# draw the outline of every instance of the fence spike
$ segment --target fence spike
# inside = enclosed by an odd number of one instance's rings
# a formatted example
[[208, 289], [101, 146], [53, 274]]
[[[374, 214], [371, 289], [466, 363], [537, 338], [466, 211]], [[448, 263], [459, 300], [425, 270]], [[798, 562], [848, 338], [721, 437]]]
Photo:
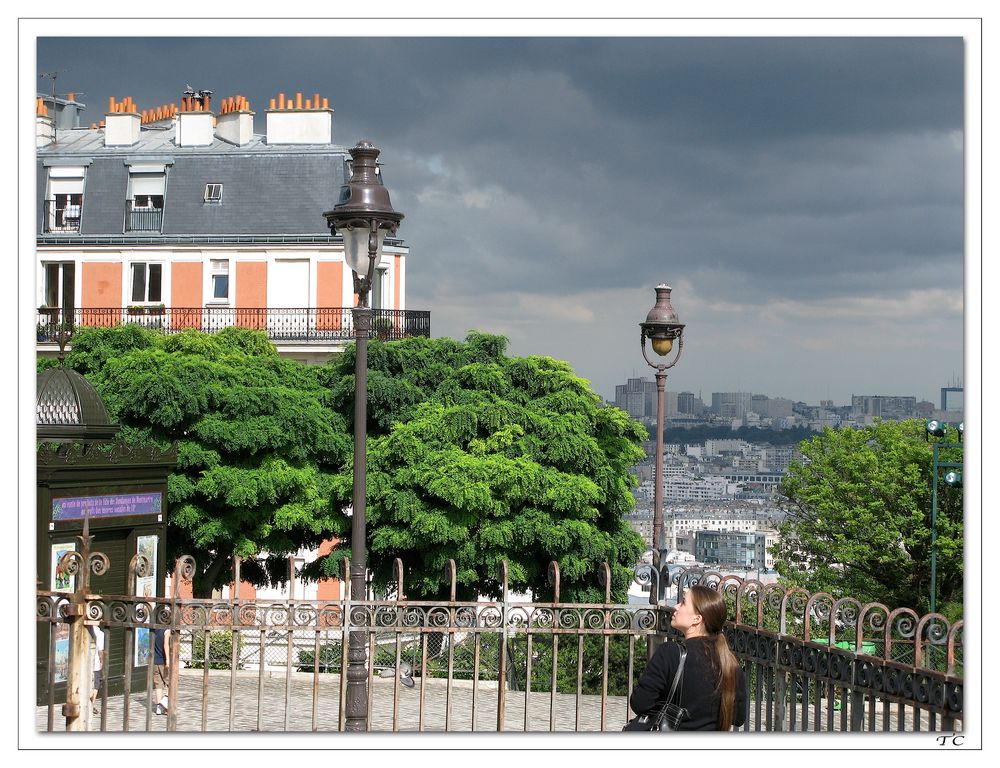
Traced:
[[606, 561], [602, 561], [599, 567], [598, 576], [600, 582], [605, 590], [605, 603], [611, 603], [611, 589], [612, 583], [610, 566]]
[[404, 571], [402, 559], [398, 557], [394, 559], [393, 563], [397, 588], [397, 601], [401, 601], [405, 599], [404, 586]]
[[508, 563], [506, 559], [502, 559], [500, 562], [499, 571], [499, 577], [501, 582], [502, 594], [502, 599], [506, 602], [508, 589], [509, 573]]
[[547, 578], [548, 583], [553, 589], [553, 602], [558, 603], [560, 599], [560, 568], [558, 562], [554, 560], [548, 565]]
[[457, 576], [455, 560], [450, 558], [446, 564], [445, 573], [446, 579], [448, 579], [450, 584], [450, 602], [456, 602], [456, 578]]

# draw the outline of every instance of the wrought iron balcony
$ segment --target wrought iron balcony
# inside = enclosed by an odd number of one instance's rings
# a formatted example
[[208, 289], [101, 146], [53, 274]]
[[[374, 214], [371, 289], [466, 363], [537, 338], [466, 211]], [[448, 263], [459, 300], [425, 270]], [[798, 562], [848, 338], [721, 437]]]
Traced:
[[[37, 311], [37, 341], [41, 344], [55, 344], [59, 327], [112, 327], [127, 324], [135, 324], [168, 334], [190, 329], [211, 333], [232, 327], [262, 330], [273, 343], [320, 344], [353, 339], [352, 309], [343, 307], [315, 308], [243, 308], [221, 307], [167, 308], [157, 305], [137, 305], [121, 308], [81, 308], [70, 310], [45, 307]], [[430, 311], [374, 309], [370, 338], [388, 341], [417, 336], [430, 337]]]
[[57, 200], [45, 200], [43, 206], [42, 231], [46, 233], [53, 232], [79, 232], [82, 209], [82, 204], [74, 205], [57, 205]]
[[163, 212], [162, 208], [142, 207], [135, 207], [132, 200], [126, 200], [125, 223], [124, 231], [128, 232], [133, 231], [146, 231], [159, 232], [161, 229]]

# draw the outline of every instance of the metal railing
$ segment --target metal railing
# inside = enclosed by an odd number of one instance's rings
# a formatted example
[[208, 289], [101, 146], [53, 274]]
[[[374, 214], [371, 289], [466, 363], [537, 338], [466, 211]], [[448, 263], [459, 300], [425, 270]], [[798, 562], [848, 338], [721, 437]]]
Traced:
[[[40, 308], [37, 317], [37, 342], [42, 343], [57, 343], [57, 332], [64, 326], [104, 328], [132, 324], [169, 334], [191, 329], [212, 333], [231, 327], [245, 328], [265, 331], [270, 341], [290, 343], [321, 343], [353, 339], [353, 317], [351, 308], [335, 307], [307, 308], [256, 308], [202, 307], [186, 308], [137, 305], [121, 308], [79, 308], [72, 310]], [[385, 341], [397, 340], [414, 336], [430, 337], [430, 311], [374, 309], [370, 337]]]
[[163, 209], [144, 207], [135, 207], [132, 200], [126, 201], [124, 232], [137, 231], [148, 231], [157, 232], [161, 230]]
[[[368, 729], [374, 731], [618, 731], [632, 714], [627, 701], [645, 665], [647, 641], [680, 639], [670, 627], [671, 607], [612, 603], [609, 566], [602, 564], [596, 575], [605, 588], [604, 602], [585, 605], [559, 602], [559, 565], [549, 564], [552, 602], [519, 603], [509, 599], [506, 561], [500, 564], [501, 600], [455, 601], [456, 564], [449, 562], [450, 599], [437, 601], [385, 600], [260, 600], [180, 598], [176, 589], [196, 570], [192, 558], [180, 558], [175, 566], [171, 599], [89, 594], [80, 606], [69, 593], [38, 591], [37, 620], [50, 639], [68, 621], [102, 626], [111, 648], [124, 644], [125, 671], [111, 667], [101, 694], [99, 728], [105, 730], [151, 730], [284, 731], [344, 731], [348, 637], [353, 631], [365, 634], [368, 664]], [[672, 575], [667, 586], [677, 599], [691, 584], [702, 583], [726, 596], [732, 618], [724, 631], [748, 681], [744, 731], [956, 731], [963, 722], [963, 621], [949, 623], [943, 616], [809, 593], [692, 568]], [[152, 649], [151, 628], [169, 628], [178, 645], [167, 719], [154, 722], [142, 680], [153, 680], [147, 661], [133, 666], [137, 647]], [[39, 730], [55, 730], [56, 682], [53, 662], [39, 659], [40, 669], [48, 669], [47, 705], [36, 708]], [[396, 560], [397, 595], [403, 595], [403, 564]], [[657, 577], [639, 569], [638, 578]]]
[[58, 208], [56, 200], [44, 200], [43, 205], [42, 232], [78, 232], [80, 228], [80, 222], [82, 211], [82, 205], [66, 205]]

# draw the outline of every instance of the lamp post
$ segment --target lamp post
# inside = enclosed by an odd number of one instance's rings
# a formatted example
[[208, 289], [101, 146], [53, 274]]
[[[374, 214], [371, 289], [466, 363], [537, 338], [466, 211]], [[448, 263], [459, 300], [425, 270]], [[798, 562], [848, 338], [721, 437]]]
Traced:
[[[938, 480], [941, 468], [948, 469], [943, 478], [945, 484], [951, 487], [961, 488], [963, 462], [941, 462], [939, 452], [940, 448], [963, 448], [961, 441], [964, 433], [964, 421], [957, 425], [959, 443], [935, 441], [932, 446], [932, 462], [933, 468], [932, 489], [931, 558], [930, 613], [936, 612], [936, 601], [937, 551], [936, 546], [938, 498]], [[933, 419], [927, 421], [925, 427], [926, 438], [945, 438], [948, 424]]]
[[[684, 325], [679, 322], [679, 318], [670, 301], [671, 287], [661, 283], [655, 289], [656, 301], [644, 322], [640, 323], [642, 352], [647, 363], [656, 370], [657, 403], [656, 424], [656, 445], [653, 526], [653, 567], [658, 575], [656, 590], [650, 593], [650, 603], [655, 605], [664, 589], [660, 582], [659, 574], [665, 548], [662, 495], [663, 485], [664, 415], [664, 399], [667, 370], [678, 362], [683, 348], [683, 333]], [[653, 361], [646, 350], [646, 339], [650, 340], [653, 351], [657, 356], [666, 358], [674, 348], [676, 340], [676, 353], [672, 360]]]
[[[367, 345], [372, 325], [368, 297], [375, 268], [380, 257], [385, 236], [395, 232], [404, 215], [392, 209], [388, 191], [382, 182], [376, 163], [380, 151], [367, 141], [360, 141], [350, 152], [353, 161], [351, 178], [340, 190], [339, 200], [332, 210], [324, 213], [331, 231], [342, 235], [346, 262], [351, 268], [358, 301], [352, 312], [356, 350], [355, 374], [354, 450], [350, 585], [351, 599], [354, 603], [366, 600], [366, 446], [367, 424]], [[365, 632], [356, 630], [349, 633], [345, 730], [364, 732], [367, 728], [367, 665]]]

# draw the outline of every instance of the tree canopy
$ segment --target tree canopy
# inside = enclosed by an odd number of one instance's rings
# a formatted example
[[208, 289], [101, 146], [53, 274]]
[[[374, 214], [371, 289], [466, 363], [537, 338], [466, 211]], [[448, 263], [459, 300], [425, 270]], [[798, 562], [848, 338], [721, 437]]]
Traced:
[[[929, 610], [933, 463], [931, 446], [925, 438], [923, 421], [883, 422], [864, 428], [829, 429], [800, 445], [804, 460], [791, 466], [780, 488], [786, 500], [787, 517], [780, 527], [782, 538], [775, 551], [777, 568], [784, 580], [812, 591], [823, 591], [925, 612]], [[953, 617], [962, 614], [964, 525], [961, 488], [951, 488], [939, 479], [937, 523], [937, 610]], [[939, 461], [961, 461], [961, 448], [941, 448]], [[954, 429], [949, 437], [957, 443]]]
[[[392, 584], [392, 560], [400, 556], [407, 569], [405, 591], [410, 598], [446, 596], [445, 563], [455, 558], [459, 597], [499, 593], [499, 561], [509, 560], [510, 589], [545, 595], [548, 562], [560, 561], [563, 600], [604, 600], [597, 577], [600, 561], [610, 562], [615, 599], [623, 599], [642, 543], [622, 517], [634, 505], [628, 469], [642, 458], [643, 427], [619, 410], [606, 407], [567, 363], [544, 357], [510, 358], [503, 337], [473, 333], [464, 341], [417, 338], [369, 345], [368, 404], [368, 558], [378, 588]], [[246, 558], [242, 577], [259, 585], [284, 581], [284, 556], [334, 536], [342, 540], [332, 554], [305, 568], [307, 578], [339, 574], [338, 561], [348, 554], [353, 453], [354, 347], [324, 366], [308, 366], [279, 357], [262, 332], [233, 329], [210, 335], [191, 330], [165, 337], [128, 324], [120, 328], [80, 330], [66, 362], [93, 381], [126, 440], [178, 444], [178, 468], [169, 478], [168, 557], [191, 553], [199, 564], [194, 593], [202, 595], [230, 580], [228, 565], [233, 554]], [[271, 557], [261, 565], [254, 560], [264, 551]]]
[[[390, 583], [392, 559], [399, 557], [407, 567], [406, 595], [413, 598], [447, 595], [444, 569], [449, 558], [456, 559], [458, 596], [475, 599], [476, 593], [498, 595], [499, 561], [508, 559], [510, 588], [549, 595], [546, 579], [548, 562], [559, 560], [563, 599], [604, 601], [596, 576], [601, 560], [610, 562], [614, 593], [623, 600], [642, 542], [622, 517], [634, 505], [628, 469], [642, 458], [643, 427], [616, 408], [603, 408], [586, 381], [574, 375], [569, 364], [546, 357], [509, 358], [505, 354], [506, 338], [473, 332], [465, 340], [415, 338], [371, 346], [369, 358], [368, 537], [370, 563], [377, 583]], [[339, 411], [348, 415], [353, 398], [353, 347], [330, 367], [333, 397]], [[339, 504], [350, 503], [351, 477], [343, 472], [333, 487]], [[330, 555], [326, 572], [347, 549]]]
[[[131, 442], [151, 442], [165, 447], [176, 440], [178, 448], [178, 466], [168, 479], [168, 559], [187, 553], [196, 558], [195, 594], [203, 596], [232, 578], [229, 565], [234, 554], [248, 559], [241, 576], [258, 585], [282, 580], [283, 556], [345, 531], [345, 518], [330, 503], [333, 476], [351, 456], [352, 445], [342, 417], [329, 404], [329, 391], [321, 384], [317, 370], [279, 357], [262, 333], [232, 328], [213, 335], [190, 331], [164, 337], [133, 325], [99, 330], [83, 329], [76, 336], [66, 362], [88, 377], [101, 394], [111, 418], [122, 425], [121, 438]], [[265, 551], [271, 558], [261, 563], [251, 559]]]

